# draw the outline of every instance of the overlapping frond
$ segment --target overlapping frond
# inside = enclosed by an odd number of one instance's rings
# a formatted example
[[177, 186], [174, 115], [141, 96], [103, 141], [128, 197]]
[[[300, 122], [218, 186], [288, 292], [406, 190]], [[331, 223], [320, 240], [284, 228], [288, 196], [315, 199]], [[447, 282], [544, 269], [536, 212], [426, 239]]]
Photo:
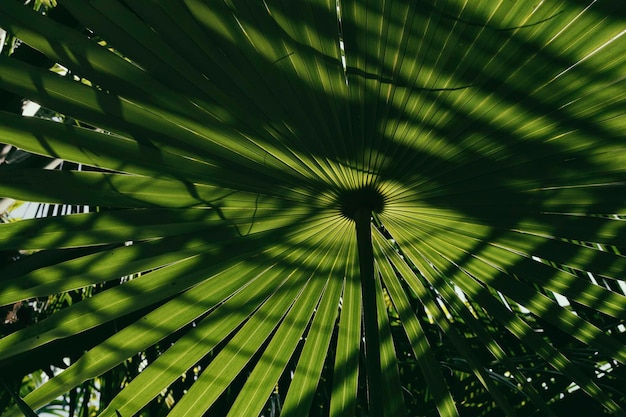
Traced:
[[[51, 365], [69, 356], [71, 365], [23, 398], [34, 410], [136, 358], [144, 362], [134, 374], [128, 372], [99, 411], [106, 416], [158, 412], [174, 415], [260, 415], [269, 401], [280, 405], [283, 415], [468, 415], [559, 415], [561, 404], [576, 403], [579, 388], [591, 410], [626, 416], [626, 396], [618, 389], [626, 361], [625, 247], [626, 227], [626, 35], [624, 3], [607, 0], [518, 2], [483, 0], [323, 0], [281, 1], [60, 0], [56, 10], [68, 13], [63, 21], [12, 1], [0, 2], [0, 27], [67, 70], [64, 76], [8, 55], [0, 55], [0, 88], [65, 115], [65, 123], [0, 112], [0, 141], [26, 151], [88, 166], [89, 170], [49, 170], [16, 164], [0, 165], [0, 196], [24, 201], [91, 206], [90, 213], [0, 224], [0, 250], [21, 250], [22, 257], [0, 268], [0, 304], [6, 305], [89, 288], [88, 296], [41, 321], [0, 338], [0, 365], [11, 378], [20, 374], [14, 362], [49, 354]], [[22, 413], [16, 405], [6, 416]]]

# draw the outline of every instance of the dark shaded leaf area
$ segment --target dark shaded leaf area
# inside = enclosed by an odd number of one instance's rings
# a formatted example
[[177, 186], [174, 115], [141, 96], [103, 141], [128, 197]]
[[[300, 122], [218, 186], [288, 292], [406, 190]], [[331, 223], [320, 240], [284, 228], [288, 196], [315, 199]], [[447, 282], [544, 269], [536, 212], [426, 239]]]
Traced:
[[[211, 0], [70, 0], [22, 2], [0, 1], [0, 24], [8, 39], [0, 57], [0, 88], [4, 98], [0, 112], [0, 215], [0, 373], [4, 386], [0, 401], [3, 416], [31, 415], [38, 410], [74, 416], [442, 416], [626, 416], [626, 255], [626, 2], [611, 0]], [[35, 218], [16, 219], [11, 202], [42, 205]], [[42, 106], [34, 118], [21, 115], [25, 98]]]

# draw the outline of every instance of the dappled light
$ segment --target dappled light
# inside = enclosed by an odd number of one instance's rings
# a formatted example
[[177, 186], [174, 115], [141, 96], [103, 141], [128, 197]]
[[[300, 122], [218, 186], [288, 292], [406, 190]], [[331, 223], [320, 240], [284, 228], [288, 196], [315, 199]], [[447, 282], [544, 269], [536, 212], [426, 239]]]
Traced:
[[[106, 1], [59, 0], [42, 6], [0, 2], [0, 25], [18, 45], [0, 53], [0, 89], [18, 98], [28, 98], [56, 115], [31, 117], [0, 109], [0, 143], [7, 144], [0, 160], [0, 197], [14, 201], [87, 207], [84, 212], [0, 223], [0, 249], [9, 255], [0, 265], [0, 305], [13, 314], [0, 335], [0, 368], [13, 396], [0, 397], [0, 411], [15, 417], [72, 397], [71, 416], [80, 404], [88, 415], [358, 416], [555, 416], [580, 410], [626, 417], [626, 283], [626, 191], [626, 107], [624, 3], [608, 0], [544, 0], [539, 2], [406, 0]], [[16, 151], [69, 163], [52, 169], [10, 158]], [[22, 305], [31, 307], [38, 317], [20, 328], [13, 326]], [[25, 375], [48, 371], [50, 378], [21, 391]], [[66, 295], [70, 300], [48, 310], [49, 300]], [[76, 396], [98, 391], [96, 403]], [[35, 60], [23, 54], [29, 48], [42, 56]]]

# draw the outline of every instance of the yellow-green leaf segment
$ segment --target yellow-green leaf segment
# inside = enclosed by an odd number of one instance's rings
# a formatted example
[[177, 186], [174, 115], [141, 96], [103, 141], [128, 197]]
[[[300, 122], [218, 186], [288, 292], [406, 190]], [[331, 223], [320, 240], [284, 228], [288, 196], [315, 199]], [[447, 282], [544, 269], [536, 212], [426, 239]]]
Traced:
[[[41, 318], [18, 329], [6, 321], [0, 335], [0, 375], [13, 392], [2, 415], [14, 417], [96, 389], [103, 400], [91, 409], [102, 416], [164, 415], [293, 416], [572, 416], [572, 410], [626, 416], [626, 311], [626, 1], [610, 0], [60, 0], [44, 14], [18, 1], [0, 0], [0, 28], [24, 45], [0, 53], [0, 91], [56, 111], [56, 121], [0, 110], [0, 143], [33, 154], [66, 161], [63, 169], [51, 170], [24, 163], [0, 163], [0, 197], [28, 202], [89, 206], [85, 213], [0, 223], [0, 250], [20, 258], [0, 265], [0, 304], [8, 311], [30, 305]], [[55, 366], [55, 377], [29, 391], [18, 392], [25, 375]], [[44, 55], [54, 68], [22, 58], [27, 46]]]

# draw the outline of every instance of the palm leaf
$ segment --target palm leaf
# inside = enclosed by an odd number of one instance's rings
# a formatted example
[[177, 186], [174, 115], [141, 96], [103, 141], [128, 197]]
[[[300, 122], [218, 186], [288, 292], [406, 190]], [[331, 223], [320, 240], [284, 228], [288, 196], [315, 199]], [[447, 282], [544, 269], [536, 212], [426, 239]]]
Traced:
[[352, 416], [362, 412], [372, 415], [559, 415], [564, 404], [577, 404], [579, 387], [590, 410], [625, 416], [626, 398], [620, 391], [626, 357], [625, 235], [626, 33], [623, 2], [592, 0], [525, 2], [440, 0], [346, 0], [266, 1], [63, 0], [45, 16], [17, 2], [0, 2], [0, 27], [66, 69], [66, 76], [6, 54], [0, 56], [0, 88], [62, 114], [65, 123], [0, 112], [0, 141], [28, 152], [80, 164], [88, 170], [52, 170], [19, 164], [0, 165], [0, 196], [21, 201], [89, 206], [91, 212], [0, 224], [0, 250], [21, 251], [21, 259], [0, 267], [0, 304], [39, 303], [65, 293], [82, 295], [80, 300], [19, 331], [7, 331], [0, 340], [0, 363], [15, 379], [36, 369], [16, 365], [49, 354], [48, 367], [68, 356], [70, 365], [5, 412], [8, 417], [39, 408], [90, 383], [111, 387], [96, 410], [103, 415], [249, 415], [267, 414]]

